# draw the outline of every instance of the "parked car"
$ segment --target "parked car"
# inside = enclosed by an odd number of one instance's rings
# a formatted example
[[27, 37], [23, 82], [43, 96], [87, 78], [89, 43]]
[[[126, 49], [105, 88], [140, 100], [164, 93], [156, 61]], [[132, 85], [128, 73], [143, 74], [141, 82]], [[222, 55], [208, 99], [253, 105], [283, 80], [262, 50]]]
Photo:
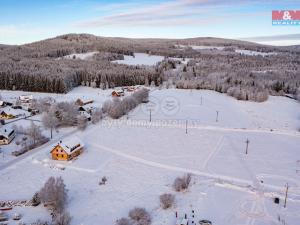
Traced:
[[22, 106], [16, 105], [11, 107], [14, 109], [22, 109]]
[[21, 214], [17, 213], [16, 212], [13, 216], [13, 220], [20, 220], [21, 218]]
[[201, 225], [212, 225], [212, 222], [208, 220], [200, 220], [199, 223]]

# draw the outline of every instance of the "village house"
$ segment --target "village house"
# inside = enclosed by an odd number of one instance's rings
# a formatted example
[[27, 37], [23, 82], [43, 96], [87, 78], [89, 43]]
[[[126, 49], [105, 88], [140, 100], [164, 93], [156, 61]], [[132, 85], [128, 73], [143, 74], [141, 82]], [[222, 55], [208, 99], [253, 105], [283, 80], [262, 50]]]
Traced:
[[113, 96], [111, 97], [120, 97], [125, 95], [123, 90], [119, 90], [121, 91], [113, 91], [111, 95]]
[[33, 95], [22, 95], [18, 97], [20, 98], [19, 99], [21, 103], [31, 103], [33, 99]]
[[0, 145], [6, 145], [10, 144], [10, 142], [15, 138], [15, 134], [16, 135], [14, 130], [9, 128], [0, 128]]
[[84, 146], [84, 144], [77, 138], [74, 137], [67, 140], [60, 141], [51, 151], [52, 159], [55, 160], [68, 161], [81, 154], [83, 150]]
[[2, 111], [0, 114], [0, 119], [5, 119], [3, 120], [8, 119], [12, 119], [16, 118], [16, 116], [5, 112], [6, 111]]
[[4, 101], [0, 101], [0, 107], [4, 107], [5, 106], [5, 102]]

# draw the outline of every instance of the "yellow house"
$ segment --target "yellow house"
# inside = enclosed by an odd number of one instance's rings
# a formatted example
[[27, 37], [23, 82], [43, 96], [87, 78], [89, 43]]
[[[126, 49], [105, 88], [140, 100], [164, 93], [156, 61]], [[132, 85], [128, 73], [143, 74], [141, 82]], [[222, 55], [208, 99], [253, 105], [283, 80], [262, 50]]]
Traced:
[[2, 111], [0, 114], [0, 119], [13, 119], [17, 117], [13, 115], [5, 112], [6, 111]]
[[74, 138], [69, 139], [64, 141], [61, 141], [56, 145], [54, 147], [51, 151], [52, 159], [55, 160], [68, 161], [81, 154], [83, 150], [84, 146], [84, 144], [79, 139], [74, 137]]

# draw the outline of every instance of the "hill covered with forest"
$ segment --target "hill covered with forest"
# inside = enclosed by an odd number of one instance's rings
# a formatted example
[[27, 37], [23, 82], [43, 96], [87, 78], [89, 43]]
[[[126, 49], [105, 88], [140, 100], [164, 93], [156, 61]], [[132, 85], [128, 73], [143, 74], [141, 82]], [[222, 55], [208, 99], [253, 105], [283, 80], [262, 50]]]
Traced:
[[[231, 95], [239, 99], [259, 101], [265, 99], [269, 94], [274, 95], [292, 94], [296, 95], [300, 85], [300, 58], [299, 47], [277, 47], [236, 40], [206, 37], [185, 39], [136, 39], [100, 37], [88, 34], [68, 34], [33, 43], [17, 46], [0, 45], [0, 89], [47, 92], [66, 93], [76, 86], [83, 85], [104, 88], [122, 86], [150, 84], [161, 85], [174, 85], [178, 88], [210, 89]], [[145, 53], [152, 55], [164, 56], [164, 60], [152, 66], [118, 64], [111, 61], [124, 59], [124, 56], [134, 56], [135, 53]], [[93, 53], [87, 60], [79, 58], [74, 54], [85, 54]]]

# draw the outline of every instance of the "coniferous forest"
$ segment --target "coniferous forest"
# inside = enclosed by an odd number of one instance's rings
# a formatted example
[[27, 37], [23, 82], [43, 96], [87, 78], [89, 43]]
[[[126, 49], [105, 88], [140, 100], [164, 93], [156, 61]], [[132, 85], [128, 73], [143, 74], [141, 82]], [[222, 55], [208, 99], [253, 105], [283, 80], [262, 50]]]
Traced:
[[[68, 34], [61, 36], [29, 44], [17, 46], [0, 45], [0, 89], [44, 92], [65, 93], [80, 85], [84, 85], [103, 89], [118, 86], [125, 86], [146, 84], [165, 85], [172, 85], [178, 88], [189, 89], [209, 89], [228, 94], [240, 100], [265, 101], [269, 95], [281, 95], [288, 94], [296, 96], [300, 94], [300, 53], [299, 48], [270, 46], [228, 39], [210, 38], [175, 39], [141, 39], [109, 38], [99, 37], [87, 34]], [[132, 66], [112, 63], [111, 60], [123, 59], [124, 55], [133, 55], [137, 52], [164, 56], [164, 60], [154, 66]], [[97, 52], [92, 58], [85, 60], [63, 57], [72, 54]], [[236, 52], [237, 49], [263, 53], [267, 55], [247, 55]], [[196, 49], [189, 46], [216, 46], [216, 48], [206, 49]], [[217, 49], [218, 46], [224, 48], [221, 50]]]

